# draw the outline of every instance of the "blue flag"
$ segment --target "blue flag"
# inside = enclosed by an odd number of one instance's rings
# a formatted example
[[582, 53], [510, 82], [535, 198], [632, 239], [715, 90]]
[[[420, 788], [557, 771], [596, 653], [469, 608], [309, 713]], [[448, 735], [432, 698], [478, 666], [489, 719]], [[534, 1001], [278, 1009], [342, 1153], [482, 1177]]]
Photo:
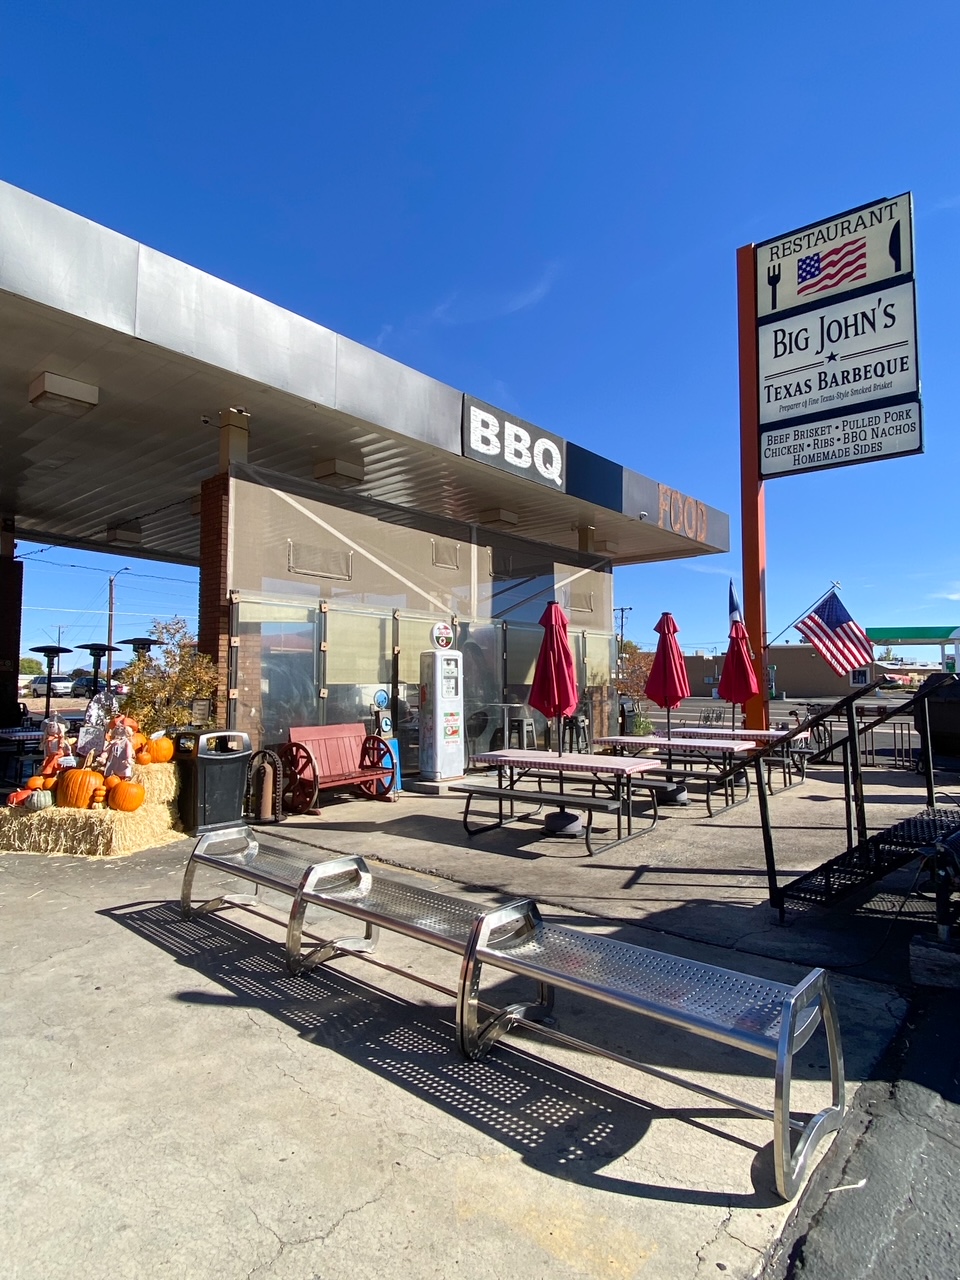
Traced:
[[742, 611], [732, 577], [729, 586], [729, 621], [731, 628], [736, 621], [744, 622]]

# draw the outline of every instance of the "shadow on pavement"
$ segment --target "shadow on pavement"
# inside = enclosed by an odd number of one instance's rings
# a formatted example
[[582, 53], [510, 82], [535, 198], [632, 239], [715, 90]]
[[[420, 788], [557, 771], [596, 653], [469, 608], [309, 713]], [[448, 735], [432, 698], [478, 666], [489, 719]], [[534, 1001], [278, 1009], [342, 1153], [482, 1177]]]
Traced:
[[[668, 1186], [633, 1181], [602, 1171], [643, 1141], [653, 1119], [675, 1118], [693, 1127], [719, 1132], [710, 1122], [736, 1113], [719, 1106], [661, 1109], [549, 1063], [513, 1044], [501, 1044], [482, 1062], [469, 1063], [458, 1055], [450, 1015], [397, 998], [327, 965], [296, 977], [287, 972], [280, 947], [216, 914], [182, 921], [177, 903], [133, 903], [100, 912], [175, 957], [177, 962], [225, 988], [222, 995], [184, 989], [176, 998], [187, 1004], [259, 1009], [296, 1030], [308, 1043], [330, 1050], [399, 1087], [520, 1154], [526, 1164], [550, 1176], [617, 1194], [675, 1203], [761, 1209], [779, 1203], [773, 1187], [772, 1142], [760, 1148], [723, 1129], [723, 1138], [752, 1152], [752, 1194]], [[651, 1063], [665, 1035], [656, 1025], [642, 1046]], [[683, 1063], [684, 1052], [669, 1057], [671, 1067], [703, 1066], [703, 1043], [698, 1057]], [[757, 1063], [749, 1054], [736, 1055], [743, 1060], [744, 1074], [755, 1074]], [[570, 1017], [589, 1017], [586, 1010], [574, 1007], [566, 1011]]]

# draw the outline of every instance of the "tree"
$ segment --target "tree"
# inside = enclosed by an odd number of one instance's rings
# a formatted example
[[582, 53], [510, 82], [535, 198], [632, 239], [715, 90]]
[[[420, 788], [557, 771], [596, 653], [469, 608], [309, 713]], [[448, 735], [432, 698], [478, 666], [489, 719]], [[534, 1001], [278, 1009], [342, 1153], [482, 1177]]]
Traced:
[[[143, 732], [149, 734], [157, 731], [195, 723], [192, 705], [195, 699], [213, 698], [217, 687], [217, 672], [209, 656], [197, 652], [196, 641], [183, 619], [177, 618], [170, 621], [155, 621], [150, 632], [158, 643], [158, 647], [128, 664], [124, 677], [130, 691], [121, 704], [122, 711], [137, 720]], [[212, 727], [211, 720], [197, 727]]]
[[31, 657], [21, 657], [19, 661], [19, 675], [35, 676], [44, 674], [45, 668], [39, 659]]
[[634, 642], [626, 640], [622, 644], [620, 670], [617, 681], [618, 690], [621, 695], [640, 700], [645, 697], [646, 684], [654, 658], [654, 652], [640, 650]]
[[[616, 683], [619, 695], [639, 701], [645, 698], [646, 684], [655, 656], [654, 652], [640, 650], [634, 642], [625, 639], [621, 650], [620, 669]], [[651, 732], [653, 727], [652, 723], [640, 713], [638, 708], [634, 721], [626, 726], [628, 733], [641, 734]]]

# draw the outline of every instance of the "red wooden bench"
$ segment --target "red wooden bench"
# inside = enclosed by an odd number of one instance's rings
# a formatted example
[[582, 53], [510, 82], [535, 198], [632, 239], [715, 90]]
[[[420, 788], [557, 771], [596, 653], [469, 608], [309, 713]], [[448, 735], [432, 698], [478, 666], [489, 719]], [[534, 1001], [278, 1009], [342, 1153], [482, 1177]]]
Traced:
[[275, 748], [283, 768], [282, 795], [284, 808], [296, 814], [315, 810], [320, 791], [355, 790], [360, 794], [379, 800], [395, 800], [396, 765], [388, 745], [383, 738], [367, 734], [363, 724], [291, 727], [288, 732], [289, 741]]

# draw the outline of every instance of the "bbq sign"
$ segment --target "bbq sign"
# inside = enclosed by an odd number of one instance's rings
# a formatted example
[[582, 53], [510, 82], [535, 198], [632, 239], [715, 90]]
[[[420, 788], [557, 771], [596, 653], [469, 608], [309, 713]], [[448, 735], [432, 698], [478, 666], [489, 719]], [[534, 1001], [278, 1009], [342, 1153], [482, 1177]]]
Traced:
[[761, 479], [923, 451], [913, 269], [912, 198], [906, 194], [857, 209], [757, 246], [757, 352]]
[[812, 303], [818, 303], [863, 286], [900, 277], [913, 278], [912, 202], [909, 193], [864, 207], [764, 243], [757, 247], [757, 314], [760, 319]]
[[464, 395], [462, 426], [462, 452], [464, 456], [561, 491], [566, 490], [565, 441], [559, 437]]

